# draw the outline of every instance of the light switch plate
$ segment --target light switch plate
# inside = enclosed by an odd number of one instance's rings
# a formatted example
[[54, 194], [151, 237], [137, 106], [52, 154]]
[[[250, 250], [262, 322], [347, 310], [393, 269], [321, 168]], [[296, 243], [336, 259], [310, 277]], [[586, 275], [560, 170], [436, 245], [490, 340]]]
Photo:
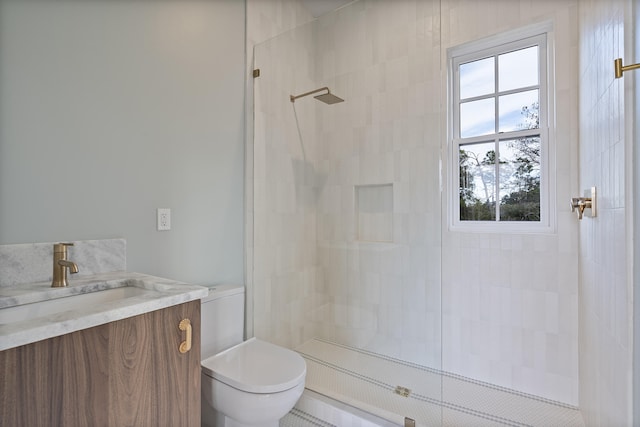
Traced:
[[157, 231], [167, 231], [171, 229], [171, 210], [168, 208], [157, 208]]

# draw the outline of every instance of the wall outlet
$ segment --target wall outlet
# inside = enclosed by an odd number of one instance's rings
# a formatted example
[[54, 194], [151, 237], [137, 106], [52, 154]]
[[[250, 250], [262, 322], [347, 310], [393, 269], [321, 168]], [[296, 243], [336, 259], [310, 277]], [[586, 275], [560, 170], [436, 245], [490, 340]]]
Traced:
[[168, 208], [157, 208], [157, 231], [167, 231], [171, 229], [171, 210]]

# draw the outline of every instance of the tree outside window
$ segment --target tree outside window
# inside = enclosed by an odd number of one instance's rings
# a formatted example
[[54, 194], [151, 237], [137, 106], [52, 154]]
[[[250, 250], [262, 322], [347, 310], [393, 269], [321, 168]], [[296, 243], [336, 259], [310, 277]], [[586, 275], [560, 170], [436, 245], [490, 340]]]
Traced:
[[[540, 135], [498, 141], [499, 161], [496, 165], [496, 150], [493, 142], [460, 145], [459, 154], [459, 162], [460, 220], [495, 221], [497, 213], [496, 203], [499, 202], [500, 221], [540, 221], [540, 160], [541, 150]], [[539, 102], [522, 108], [526, 129], [539, 129]], [[499, 191], [497, 191], [496, 166], [499, 171]]]

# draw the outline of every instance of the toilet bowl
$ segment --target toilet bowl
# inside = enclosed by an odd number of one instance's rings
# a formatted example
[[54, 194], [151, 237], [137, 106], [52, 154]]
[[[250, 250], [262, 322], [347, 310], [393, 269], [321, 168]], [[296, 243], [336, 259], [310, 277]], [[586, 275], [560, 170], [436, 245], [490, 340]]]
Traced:
[[210, 287], [209, 296], [202, 299], [201, 320], [202, 351], [201, 355], [202, 421], [203, 426], [227, 427], [278, 427], [280, 419], [291, 410], [304, 391], [306, 368], [305, 360], [296, 352], [253, 337], [243, 343], [242, 336], [244, 316], [244, 287], [226, 285]]
[[203, 396], [216, 412], [217, 426], [223, 421], [223, 427], [278, 426], [279, 420], [291, 410], [304, 391], [306, 368], [305, 362], [300, 355], [293, 351], [253, 338], [223, 352], [202, 361], [202, 378]]

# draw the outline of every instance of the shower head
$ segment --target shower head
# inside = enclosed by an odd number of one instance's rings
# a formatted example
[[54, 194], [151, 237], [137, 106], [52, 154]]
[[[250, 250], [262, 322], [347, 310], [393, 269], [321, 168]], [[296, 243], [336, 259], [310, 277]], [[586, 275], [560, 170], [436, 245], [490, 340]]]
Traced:
[[345, 101], [343, 99], [336, 96], [331, 93], [328, 87], [324, 87], [319, 89], [318, 89], [305, 93], [296, 96], [292, 95], [290, 97], [291, 102], [294, 103], [296, 99], [300, 98], [317, 93], [323, 91], [327, 92], [313, 97], [329, 105]]
[[341, 98], [334, 95], [329, 92], [328, 93], [315, 96], [313, 97], [329, 105], [337, 103], [344, 102], [345, 101]]

